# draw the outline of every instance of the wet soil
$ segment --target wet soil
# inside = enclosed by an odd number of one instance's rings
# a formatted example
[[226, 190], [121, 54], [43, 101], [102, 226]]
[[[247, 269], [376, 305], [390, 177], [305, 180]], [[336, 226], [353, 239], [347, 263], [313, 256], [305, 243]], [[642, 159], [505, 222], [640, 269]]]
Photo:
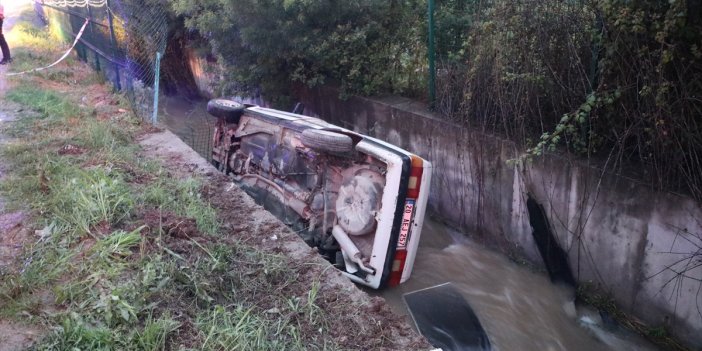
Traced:
[[40, 331], [34, 328], [20, 324], [15, 322], [11, 322], [0, 319], [0, 351], [6, 351], [25, 350], [43, 334]]

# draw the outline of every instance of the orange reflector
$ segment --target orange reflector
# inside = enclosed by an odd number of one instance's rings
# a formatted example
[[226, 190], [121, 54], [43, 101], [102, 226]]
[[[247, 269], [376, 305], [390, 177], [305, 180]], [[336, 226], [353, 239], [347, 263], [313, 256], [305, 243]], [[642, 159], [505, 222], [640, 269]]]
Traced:
[[414, 199], [418, 198], [421, 186], [421, 181], [423, 173], [423, 160], [417, 156], [412, 155], [411, 158], [411, 163], [410, 176], [408, 182], [408, 188], [407, 197]]

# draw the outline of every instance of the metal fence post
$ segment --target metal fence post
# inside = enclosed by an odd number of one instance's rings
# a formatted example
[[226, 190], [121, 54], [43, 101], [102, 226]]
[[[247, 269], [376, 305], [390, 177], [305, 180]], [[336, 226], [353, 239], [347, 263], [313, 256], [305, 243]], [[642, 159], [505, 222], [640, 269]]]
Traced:
[[[113, 18], [110, 4], [110, 0], [106, 0], [107, 13], [108, 17], [109, 27], [111, 38], [111, 44], [113, 51], [113, 58], [117, 59], [117, 55], [114, 54], [118, 51], [116, 47], [117, 43], [113, 23]], [[121, 90], [121, 86], [119, 70], [119, 64], [115, 62], [114, 64], [115, 74], [115, 80], [114, 84], [116, 90]]]
[[[588, 95], [592, 95], [597, 87], [599, 78], [598, 66], [599, 62], [599, 56], [601, 48], [601, 42], [604, 29], [604, 21], [599, 11], [596, 15], [594, 23], [594, 27], [597, 32], [598, 37], [594, 39], [591, 45], [591, 49], [590, 70], [588, 76], [589, 84]], [[588, 113], [585, 117], [587, 123], [582, 123], [581, 139], [585, 141], [588, 148], [590, 147], [590, 127], [591, 129], [590, 120], [590, 114]]]
[[429, 94], [429, 106], [432, 111], [435, 107], [436, 93], [435, 78], [436, 80], [435, 61], [435, 43], [434, 36], [434, 0], [428, 0], [428, 50], [429, 72], [428, 84]]
[[[94, 20], [93, 18], [92, 7], [88, 5], [88, 17], [91, 21], [89, 24], [90, 29], [90, 33], [93, 34], [94, 32], [94, 25], [92, 21]], [[100, 72], [101, 70], [99, 56], [96, 52], [94, 52], [95, 66], [95, 71]]]
[[152, 123], [154, 126], [157, 122], [159, 96], [160, 76], [160, 69], [161, 53], [157, 51], [156, 55], [155, 68], [154, 95], [153, 111], [152, 118]]

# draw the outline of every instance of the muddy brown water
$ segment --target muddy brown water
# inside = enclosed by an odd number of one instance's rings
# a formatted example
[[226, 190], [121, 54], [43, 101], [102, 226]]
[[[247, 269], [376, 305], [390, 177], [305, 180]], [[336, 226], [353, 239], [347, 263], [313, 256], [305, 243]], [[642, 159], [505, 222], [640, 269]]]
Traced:
[[[522, 350], [526, 351], [657, 350], [638, 335], [604, 322], [598, 312], [585, 307], [576, 307], [573, 303], [574, 293], [571, 288], [552, 284], [546, 273], [534, 271], [511, 261], [504, 255], [489, 250], [468, 240], [466, 235], [451, 229], [427, 217], [411, 279], [399, 287], [378, 291], [367, 291], [373, 295], [382, 296], [396, 313], [411, 319], [403, 299], [403, 294], [449, 282], [459, 289], [478, 317], [490, 340], [493, 350], [500, 351]], [[206, 113], [206, 101], [191, 103], [167, 97], [161, 106], [163, 116], [161, 122], [202, 155], [206, 156], [209, 152], [209, 143], [214, 122]]]
[[391, 306], [396, 313], [410, 315], [402, 298], [405, 293], [450, 282], [459, 289], [480, 320], [489, 338], [494, 350], [548, 351], [553, 350], [583, 351], [598, 350], [657, 350], [641, 337], [621, 328], [603, 323], [599, 313], [585, 307], [577, 307], [572, 303], [574, 293], [572, 288], [552, 284], [545, 273], [537, 272], [513, 262], [503, 255], [487, 249], [466, 239], [465, 235], [449, 228], [427, 217], [411, 278], [401, 286], [379, 292]]

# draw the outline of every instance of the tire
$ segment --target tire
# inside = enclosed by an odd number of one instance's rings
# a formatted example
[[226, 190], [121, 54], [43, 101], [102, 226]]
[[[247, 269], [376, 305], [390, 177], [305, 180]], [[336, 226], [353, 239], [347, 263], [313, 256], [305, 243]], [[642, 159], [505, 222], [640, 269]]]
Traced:
[[382, 193], [380, 185], [361, 175], [358, 175], [343, 184], [339, 190], [339, 194], [336, 203], [336, 214], [339, 225], [343, 228], [346, 233], [353, 236], [359, 236], [367, 234], [374, 230], [376, 226], [375, 212], [379, 210]]
[[351, 153], [354, 149], [353, 142], [350, 136], [336, 132], [324, 130], [310, 129], [305, 129], [301, 135], [301, 140], [304, 145], [318, 151], [339, 154], [344, 154]]
[[217, 98], [209, 101], [207, 105], [207, 112], [211, 115], [218, 118], [224, 119], [228, 123], [238, 124], [241, 116], [244, 113], [246, 106], [242, 104], [229, 99]]

